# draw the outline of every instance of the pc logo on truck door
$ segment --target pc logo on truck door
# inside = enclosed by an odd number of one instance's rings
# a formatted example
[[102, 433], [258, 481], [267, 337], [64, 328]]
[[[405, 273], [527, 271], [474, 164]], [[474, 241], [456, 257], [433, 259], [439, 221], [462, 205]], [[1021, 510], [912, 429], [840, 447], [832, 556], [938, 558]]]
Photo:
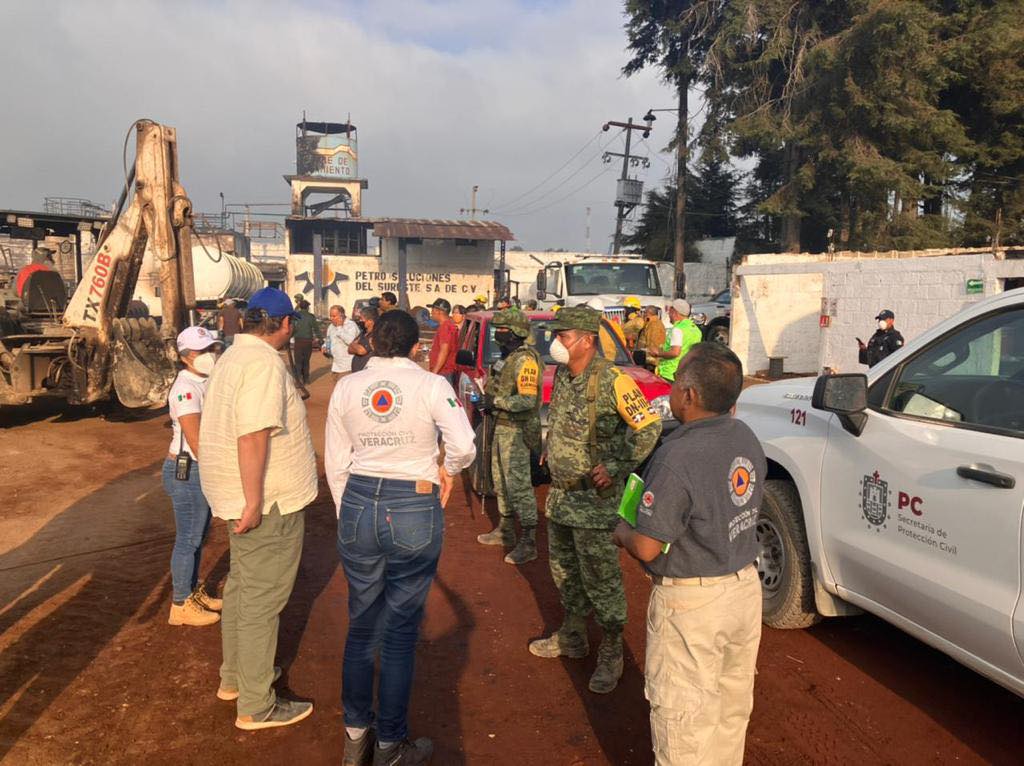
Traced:
[[863, 516], [876, 531], [886, 527], [889, 503], [889, 491], [888, 482], [881, 479], [879, 472], [876, 470], [873, 474], [863, 476], [860, 501]]

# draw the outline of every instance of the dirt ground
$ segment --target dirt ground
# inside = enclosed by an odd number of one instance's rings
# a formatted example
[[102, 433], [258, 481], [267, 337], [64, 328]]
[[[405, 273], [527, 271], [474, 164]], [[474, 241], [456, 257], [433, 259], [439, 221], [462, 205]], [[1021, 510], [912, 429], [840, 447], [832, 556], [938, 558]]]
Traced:
[[[313, 717], [290, 728], [246, 734], [233, 728], [234, 706], [215, 699], [220, 652], [218, 628], [172, 628], [165, 623], [170, 595], [168, 561], [174, 533], [170, 506], [158, 473], [169, 441], [169, 421], [164, 410], [133, 421], [41, 408], [0, 414], [0, 473], [4, 495], [0, 520], [0, 762], [14, 764], [161, 764], [340, 763], [343, 739], [340, 694], [346, 591], [335, 548], [335, 520], [326, 486], [308, 513], [305, 549], [294, 593], [282, 619], [279, 659], [284, 669], [282, 691], [317, 703]], [[518, 570], [501, 562], [500, 552], [476, 544], [475, 535], [491, 527], [478, 502], [462, 491], [449, 504], [444, 552], [422, 632], [411, 711], [411, 733], [435, 739], [435, 764], [647, 764], [652, 762], [642, 674], [647, 581], [634, 561], [623, 559], [630, 607], [625, 674], [617, 691], [603, 698], [586, 690], [594, 661], [541, 660], [527, 653], [527, 643], [557, 624], [560, 609], [545, 557]], [[872, 617], [828, 621], [808, 631], [764, 631], [746, 758], [750, 764], [859, 763], [1019, 763], [1024, 749], [1024, 701]], [[308, 412], [319, 450], [331, 378], [320, 359]], [[227, 567], [225, 527], [216, 524], [205, 553], [204, 574], [222, 583]]]

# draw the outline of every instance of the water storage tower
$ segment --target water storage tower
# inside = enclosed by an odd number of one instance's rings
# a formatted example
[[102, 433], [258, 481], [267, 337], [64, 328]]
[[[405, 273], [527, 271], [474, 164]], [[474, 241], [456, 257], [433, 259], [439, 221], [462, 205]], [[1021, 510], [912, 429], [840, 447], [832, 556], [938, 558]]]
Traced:
[[[292, 186], [292, 215], [300, 217], [353, 218], [361, 217], [361, 191], [369, 186], [367, 181], [359, 177], [357, 128], [350, 122], [317, 122], [304, 119], [296, 125], [296, 175], [284, 177]], [[313, 203], [310, 199], [314, 194], [323, 198]]]

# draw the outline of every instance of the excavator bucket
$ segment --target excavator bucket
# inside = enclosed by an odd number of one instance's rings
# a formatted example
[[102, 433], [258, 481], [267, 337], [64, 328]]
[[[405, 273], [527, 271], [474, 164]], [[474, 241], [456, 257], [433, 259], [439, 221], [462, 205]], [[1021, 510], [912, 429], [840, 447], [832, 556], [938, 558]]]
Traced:
[[113, 385], [119, 400], [128, 408], [159, 407], [166, 403], [168, 393], [177, 373], [174, 365], [165, 350], [165, 345], [155, 321], [150, 318], [129, 318], [113, 320]]

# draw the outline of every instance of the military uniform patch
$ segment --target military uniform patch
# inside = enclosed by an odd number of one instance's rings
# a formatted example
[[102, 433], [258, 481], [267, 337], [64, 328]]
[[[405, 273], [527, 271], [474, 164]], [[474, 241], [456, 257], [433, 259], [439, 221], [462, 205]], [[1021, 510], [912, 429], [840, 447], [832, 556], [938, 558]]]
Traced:
[[516, 381], [517, 390], [519, 395], [530, 396], [536, 396], [538, 392], [539, 378], [539, 368], [533, 357], [527, 357], [519, 369]]
[[621, 417], [633, 430], [638, 430], [659, 421], [658, 417], [644, 395], [633, 379], [621, 373], [615, 380], [614, 385], [617, 409]]

